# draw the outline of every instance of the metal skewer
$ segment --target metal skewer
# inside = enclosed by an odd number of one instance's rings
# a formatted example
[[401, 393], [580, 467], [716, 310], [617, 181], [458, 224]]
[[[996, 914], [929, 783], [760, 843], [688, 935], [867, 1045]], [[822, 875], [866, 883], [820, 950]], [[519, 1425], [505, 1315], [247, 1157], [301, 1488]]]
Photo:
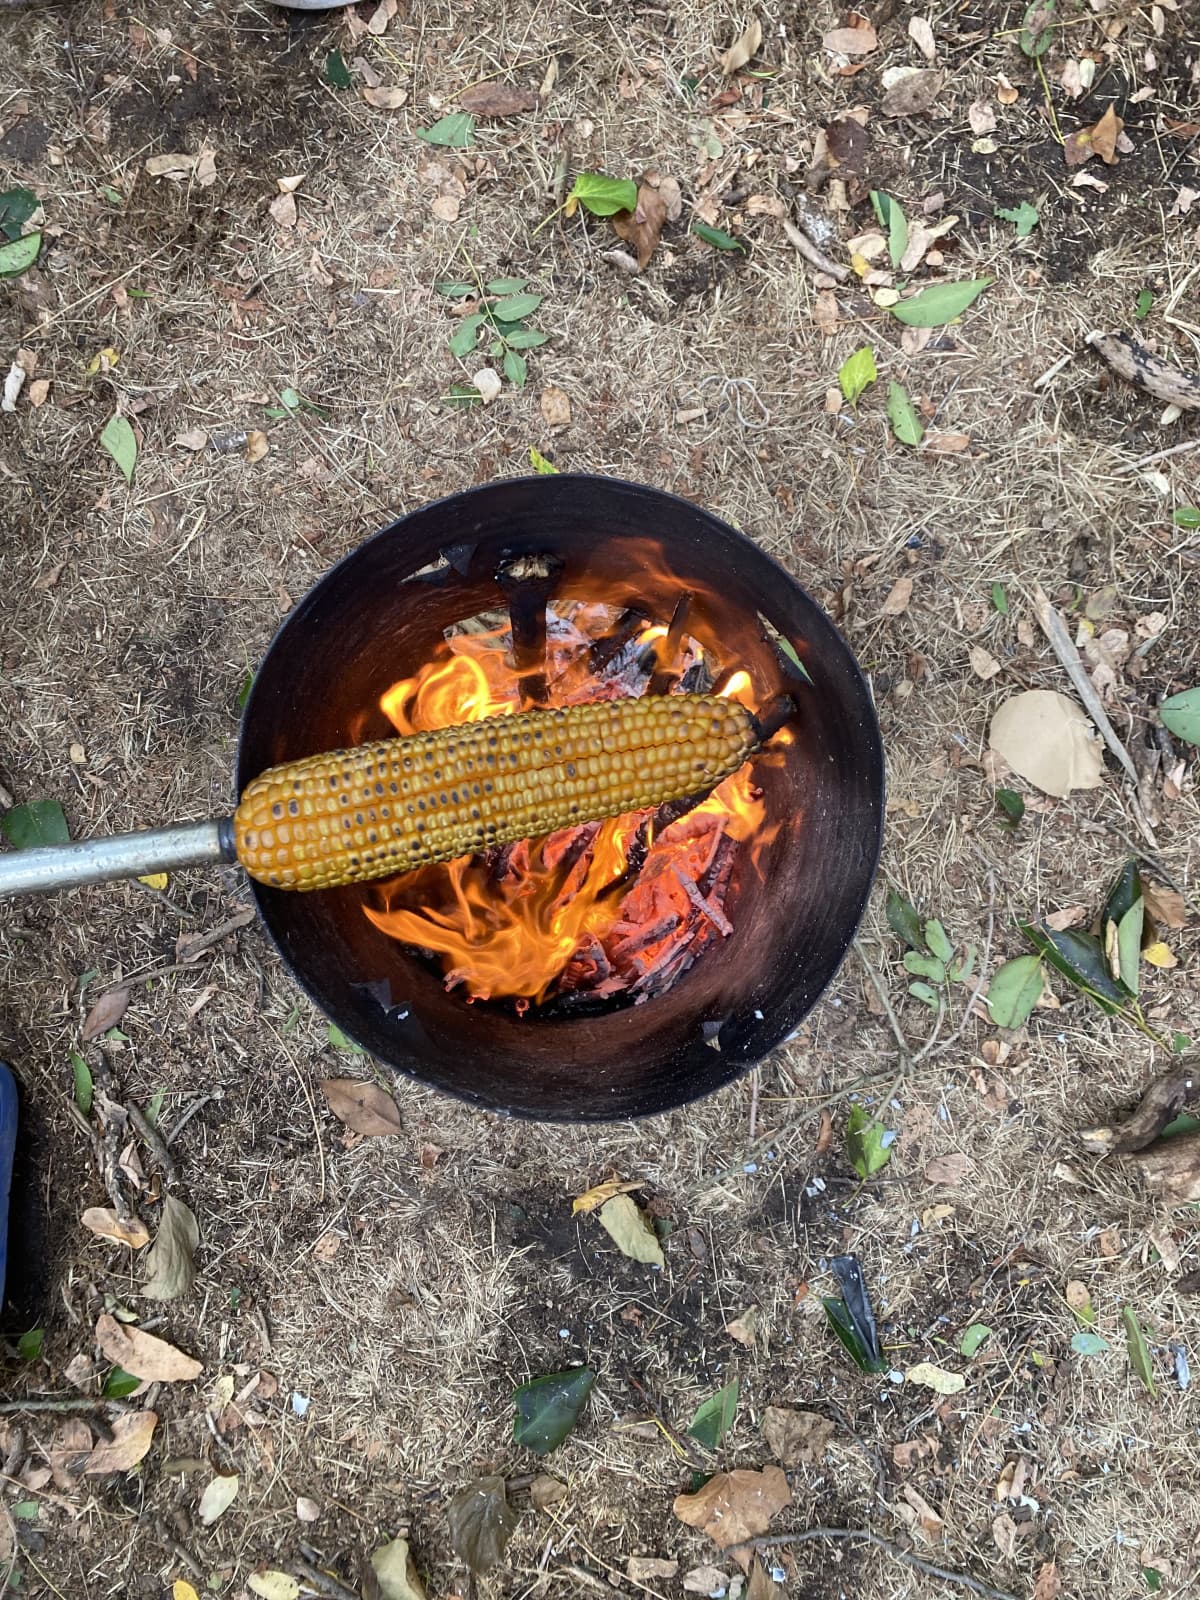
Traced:
[[196, 866], [208, 866], [237, 860], [231, 818], [171, 826], [56, 846], [32, 848], [0, 854], [0, 900], [23, 894], [49, 892]]

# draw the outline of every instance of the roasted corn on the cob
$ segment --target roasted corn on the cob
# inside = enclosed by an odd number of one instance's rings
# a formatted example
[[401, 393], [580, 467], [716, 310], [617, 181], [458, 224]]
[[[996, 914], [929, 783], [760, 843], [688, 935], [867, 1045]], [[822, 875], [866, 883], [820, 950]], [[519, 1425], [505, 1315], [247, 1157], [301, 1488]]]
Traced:
[[233, 822], [238, 859], [252, 877], [273, 886], [304, 891], [385, 877], [494, 846], [705, 792], [738, 769], [759, 744], [754, 716], [735, 700], [699, 695], [668, 695], [593, 702], [562, 709], [504, 716], [316, 756], [268, 770], [245, 789]]

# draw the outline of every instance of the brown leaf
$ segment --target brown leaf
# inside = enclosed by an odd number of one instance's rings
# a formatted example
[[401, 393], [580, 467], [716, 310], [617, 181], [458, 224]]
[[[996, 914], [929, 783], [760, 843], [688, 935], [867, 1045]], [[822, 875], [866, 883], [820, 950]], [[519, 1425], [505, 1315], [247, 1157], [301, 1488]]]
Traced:
[[744, 1346], [751, 1348], [755, 1346], [757, 1338], [758, 1310], [757, 1306], [752, 1306], [737, 1318], [726, 1324], [724, 1330], [729, 1336]]
[[438, 196], [431, 204], [431, 214], [439, 220], [452, 223], [458, 219], [461, 208], [461, 199], [456, 193], [450, 192]]
[[360, 91], [363, 101], [374, 108], [388, 110], [395, 110], [404, 106], [408, 100], [408, 91], [398, 86], [367, 86]]
[[175, 436], [171, 441], [173, 445], [193, 451], [202, 451], [207, 447], [209, 439], [207, 432], [198, 428], [182, 432]]
[[44, 405], [50, 393], [51, 379], [41, 378], [31, 382], [28, 389], [28, 396], [29, 404], [36, 409]]
[[777, 1461], [785, 1468], [790, 1469], [803, 1464], [816, 1465], [825, 1459], [829, 1443], [836, 1431], [836, 1424], [814, 1412], [770, 1405], [763, 1414], [762, 1427], [763, 1438]]
[[294, 193], [289, 191], [278, 195], [269, 203], [268, 210], [273, 220], [282, 228], [291, 228], [296, 225], [298, 218], [298, 208]]
[[927, 1182], [936, 1185], [956, 1186], [962, 1184], [973, 1169], [972, 1161], [964, 1154], [959, 1152], [952, 1152], [932, 1159], [926, 1164], [924, 1175]]
[[758, 51], [761, 45], [763, 33], [761, 22], [755, 17], [740, 37], [722, 56], [720, 62], [720, 71], [725, 76], [729, 76], [738, 71], [748, 63]]
[[620, 1194], [631, 1193], [645, 1186], [642, 1180], [628, 1181], [613, 1178], [591, 1188], [572, 1201], [572, 1215], [586, 1214], [598, 1209], [609, 1200]]
[[1124, 126], [1123, 120], [1116, 114], [1114, 105], [1110, 104], [1104, 114], [1091, 130], [1091, 142], [1093, 152], [1101, 157], [1105, 164], [1111, 165], [1116, 162], [1117, 141]]
[[928, 62], [932, 62], [936, 59], [937, 47], [932, 25], [927, 17], [917, 15], [910, 18], [908, 25], [908, 35]]
[[1002, 671], [1001, 663], [983, 647], [979, 645], [972, 645], [969, 651], [969, 658], [972, 669], [977, 676], [986, 681], [992, 679]]
[[1142, 886], [1146, 914], [1161, 928], [1178, 929], [1184, 926], [1188, 917], [1187, 904], [1182, 894], [1176, 890], [1162, 886], [1143, 877]]
[[1086, 1147], [1094, 1153], [1127, 1154], [1146, 1149], [1196, 1093], [1199, 1080], [1196, 1057], [1187, 1057], [1174, 1067], [1159, 1075], [1147, 1088], [1133, 1113], [1124, 1122], [1109, 1126], [1100, 1126], [1084, 1130], [1081, 1137]]
[[778, 1600], [783, 1592], [773, 1581], [759, 1562], [755, 1561], [751, 1569], [747, 1586], [744, 1592], [744, 1600]]
[[130, 1002], [131, 992], [129, 988], [121, 988], [102, 993], [91, 1007], [84, 1023], [81, 1037], [85, 1045], [117, 1025], [123, 1017]]
[[189, 1381], [199, 1376], [203, 1369], [202, 1362], [185, 1354], [166, 1341], [138, 1328], [120, 1323], [105, 1312], [98, 1319], [95, 1331], [95, 1342], [103, 1354], [111, 1361], [136, 1377], [155, 1382]]
[[959, 432], [949, 432], [927, 431], [922, 440], [922, 449], [929, 452], [941, 454], [953, 454], [963, 452], [970, 448], [971, 440], [969, 435]]
[[1044, 919], [1047, 926], [1056, 931], [1062, 931], [1078, 925], [1084, 921], [1087, 915], [1086, 907], [1080, 904], [1074, 904], [1062, 908], [1050, 914]]
[[83, 1226], [95, 1234], [127, 1245], [132, 1249], [139, 1249], [150, 1243], [150, 1235], [145, 1223], [135, 1216], [128, 1222], [123, 1222], [112, 1208], [91, 1207], [85, 1210], [80, 1218]]
[[885, 617], [895, 617], [901, 615], [908, 607], [913, 591], [913, 578], [905, 574], [895, 581], [881, 608], [881, 615]]
[[[707, 1534], [722, 1551], [766, 1532], [774, 1515], [791, 1503], [792, 1493], [781, 1468], [772, 1466], [759, 1471], [743, 1469], [715, 1474], [697, 1493], [677, 1496], [672, 1507], [677, 1518]], [[748, 1551], [736, 1551], [734, 1557], [745, 1571], [749, 1569], [750, 1555]]]
[[852, 56], [868, 55], [878, 47], [878, 38], [873, 24], [864, 15], [853, 13], [851, 25], [830, 30], [823, 37], [824, 48], [832, 52]]
[[152, 1411], [139, 1411], [118, 1415], [112, 1422], [112, 1440], [100, 1440], [90, 1452], [83, 1466], [84, 1475], [98, 1475], [128, 1471], [142, 1460], [148, 1452], [158, 1420], [157, 1414]]
[[403, 1123], [394, 1100], [381, 1085], [354, 1079], [320, 1080], [319, 1085], [334, 1115], [348, 1127], [359, 1134], [370, 1137], [394, 1135], [403, 1133]]
[[269, 450], [268, 438], [265, 431], [253, 429], [248, 430], [245, 451], [245, 455], [248, 462], [255, 463], [264, 458]]
[[1034, 1583], [1033, 1600], [1060, 1600], [1063, 1595], [1063, 1582], [1056, 1563], [1052, 1561], [1043, 1565], [1038, 1572]]
[[535, 1509], [544, 1510], [563, 1501], [568, 1495], [568, 1488], [553, 1476], [542, 1473], [535, 1476], [530, 1487], [530, 1498]]
[[709, 1563], [689, 1570], [682, 1579], [682, 1586], [685, 1592], [708, 1596], [725, 1593], [729, 1586], [729, 1575]]
[[562, 388], [549, 384], [541, 393], [539, 401], [542, 417], [547, 426], [553, 429], [563, 429], [570, 424], [572, 415], [570, 398]]
[[919, 69], [902, 78], [885, 91], [882, 98], [881, 109], [884, 116], [894, 118], [923, 114], [931, 110], [942, 90], [945, 80], [944, 72], [934, 69]]
[[1138, 1168], [1148, 1188], [1171, 1206], [1200, 1200], [1200, 1133], [1178, 1134], [1128, 1158]]
[[622, 239], [634, 246], [639, 268], [644, 270], [658, 245], [667, 214], [667, 200], [660, 190], [644, 183], [639, 186], [636, 210], [616, 212], [611, 219], [613, 230]]
[[630, 1556], [626, 1563], [626, 1574], [633, 1582], [643, 1585], [650, 1581], [658, 1579], [671, 1579], [677, 1575], [679, 1567], [678, 1560], [650, 1557]]
[[177, 1299], [191, 1291], [196, 1275], [193, 1254], [199, 1243], [199, 1231], [196, 1219], [189, 1207], [175, 1196], [168, 1194], [165, 1198], [157, 1236], [145, 1259], [146, 1280], [142, 1292], [146, 1297], [166, 1301]]
[[183, 181], [191, 176], [198, 160], [197, 156], [185, 153], [174, 153], [148, 157], [144, 164], [144, 169], [150, 177], [164, 177], [177, 181]]
[[1004, 758], [1012, 770], [1044, 792], [1061, 799], [1074, 790], [1095, 788], [1103, 784], [1103, 746], [1093, 733], [1092, 724], [1075, 701], [1052, 690], [1030, 690], [1006, 699], [993, 716], [989, 733], [990, 748]]
[[1000, 1553], [1007, 1559], [1013, 1559], [1016, 1553], [1016, 1544], [1018, 1533], [1017, 1525], [1012, 1517], [1007, 1513], [1003, 1513], [994, 1519], [992, 1526], [993, 1539]]
[[911, 1484], [905, 1484], [901, 1491], [904, 1504], [897, 1503], [897, 1509], [913, 1531], [919, 1533], [928, 1543], [941, 1539], [945, 1529], [944, 1519]]
[[831, 168], [861, 176], [865, 171], [869, 153], [870, 136], [866, 127], [854, 117], [846, 115], [832, 122], [825, 127], [826, 151]]
[[83, 1419], [73, 1418], [62, 1423], [55, 1429], [45, 1453], [56, 1487], [68, 1491], [74, 1487], [74, 1480], [82, 1472], [92, 1450], [93, 1442], [91, 1431]]
[[478, 116], [501, 118], [515, 115], [533, 110], [538, 106], [537, 96], [529, 89], [497, 82], [490, 82], [476, 85], [462, 92], [456, 99], [462, 109]]

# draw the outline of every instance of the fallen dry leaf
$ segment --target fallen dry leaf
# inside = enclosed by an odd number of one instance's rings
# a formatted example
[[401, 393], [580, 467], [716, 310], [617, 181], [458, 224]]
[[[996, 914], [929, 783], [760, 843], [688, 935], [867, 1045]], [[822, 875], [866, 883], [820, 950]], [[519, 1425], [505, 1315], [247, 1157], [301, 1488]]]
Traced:
[[660, 190], [643, 183], [639, 187], [636, 207], [633, 212], [623, 211], [615, 213], [610, 220], [613, 230], [620, 238], [634, 246], [639, 269], [644, 270], [658, 245], [663, 226], [667, 218], [667, 199]]
[[621, 1252], [630, 1259], [662, 1268], [666, 1265], [660, 1242], [647, 1217], [627, 1194], [621, 1194], [607, 1201], [599, 1210], [599, 1220]]
[[778, 1462], [786, 1469], [804, 1465], [817, 1465], [825, 1459], [829, 1443], [836, 1431], [836, 1424], [815, 1412], [768, 1405], [764, 1412], [762, 1423], [763, 1438]]
[[55, 1429], [45, 1453], [55, 1486], [68, 1491], [74, 1487], [74, 1480], [83, 1471], [93, 1447], [92, 1432], [82, 1419], [72, 1418], [62, 1423]]
[[233, 1502], [238, 1493], [240, 1481], [237, 1473], [218, 1475], [211, 1479], [201, 1494], [198, 1509], [199, 1520], [203, 1526], [210, 1526], [218, 1520]]
[[833, 171], [861, 175], [865, 172], [870, 148], [870, 136], [866, 127], [855, 117], [846, 115], [828, 124], [824, 131], [828, 164]]
[[970, 648], [969, 655], [970, 665], [977, 676], [986, 681], [991, 679], [998, 675], [1002, 669], [999, 661], [980, 645], [974, 645]]
[[264, 458], [269, 453], [269, 442], [266, 434], [263, 430], [252, 429], [247, 431], [245, 454], [247, 461], [253, 464]]
[[930, 1544], [940, 1539], [945, 1532], [944, 1519], [911, 1484], [905, 1484], [901, 1489], [902, 1501], [896, 1503], [896, 1508], [911, 1530], [921, 1535]]
[[485, 405], [490, 404], [499, 397], [502, 390], [502, 381], [499, 374], [492, 367], [483, 367], [472, 376], [471, 382], [482, 397]]
[[452, 223], [458, 219], [461, 208], [461, 199], [455, 192], [441, 194], [432, 201], [430, 209], [433, 216], [439, 220]]
[[280, 228], [290, 229], [296, 225], [298, 218], [298, 210], [295, 194], [290, 190], [276, 195], [269, 204], [268, 213]]
[[394, 1100], [382, 1086], [356, 1079], [328, 1080], [319, 1080], [319, 1086], [335, 1116], [353, 1131], [369, 1138], [403, 1133], [403, 1122]]
[[825, 337], [832, 337], [836, 335], [839, 325], [839, 309], [835, 294], [830, 290], [821, 290], [816, 294], [813, 307], [813, 320], [819, 332]]
[[759, 1309], [753, 1305], [738, 1317], [725, 1325], [724, 1331], [737, 1342], [751, 1349], [756, 1345]]
[[542, 417], [547, 426], [553, 429], [562, 429], [570, 424], [572, 416], [571, 402], [566, 392], [558, 386], [549, 385], [541, 391], [539, 402]]
[[139, 1411], [118, 1415], [112, 1422], [112, 1439], [98, 1441], [87, 1457], [82, 1469], [85, 1475], [97, 1475], [127, 1471], [140, 1462], [148, 1452], [158, 1420], [157, 1414], [152, 1411]]
[[379, 1590], [379, 1600], [426, 1600], [426, 1592], [414, 1565], [408, 1540], [403, 1537], [398, 1537], [371, 1555], [371, 1564]]
[[908, 73], [885, 90], [881, 103], [882, 114], [886, 117], [895, 118], [924, 114], [931, 110], [942, 90], [945, 80], [944, 72], [934, 69], [918, 69]]
[[294, 1577], [275, 1569], [262, 1569], [250, 1575], [247, 1581], [250, 1591], [261, 1600], [297, 1600], [300, 1593], [300, 1585]]
[[361, 97], [366, 104], [378, 109], [395, 110], [404, 106], [408, 100], [408, 91], [398, 86], [367, 86], [360, 90]]
[[537, 1510], [544, 1510], [563, 1501], [568, 1495], [568, 1487], [552, 1476], [547, 1474], [537, 1474], [530, 1486], [530, 1494], [531, 1502]]
[[529, 89], [501, 83], [491, 82], [476, 85], [464, 91], [457, 97], [458, 103], [462, 109], [478, 116], [502, 118], [534, 110], [537, 106], [537, 96]]
[[323, 1513], [320, 1504], [309, 1497], [301, 1496], [296, 1498], [295, 1509], [297, 1520], [307, 1524], [317, 1523]]
[[963, 1183], [973, 1170], [973, 1163], [964, 1153], [952, 1152], [934, 1158], [927, 1162], [924, 1171], [925, 1180], [932, 1185], [956, 1186]]
[[1116, 113], [1111, 104], [1098, 122], [1090, 127], [1077, 130], [1067, 137], [1064, 144], [1064, 155], [1067, 166], [1080, 166], [1097, 154], [1108, 165], [1114, 165], [1117, 159], [1118, 142], [1124, 126], [1123, 120]]
[[202, 451], [207, 447], [209, 438], [208, 433], [201, 429], [194, 429], [176, 435], [172, 441], [173, 445], [193, 451]]
[[676, 1560], [652, 1557], [630, 1556], [626, 1563], [626, 1574], [634, 1583], [643, 1584], [656, 1579], [671, 1579], [677, 1575], [680, 1563]]
[[589, 1213], [599, 1208], [609, 1200], [620, 1194], [630, 1193], [642, 1187], [642, 1183], [638, 1181], [629, 1182], [613, 1178], [595, 1186], [573, 1200], [572, 1207], [572, 1215]]
[[849, 56], [859, 56], [871, 53], [878, 47], [878, 38], [874, 26], [866, 17], [856, 13], [850, 26], [833, 29], [823, 36], [824, 49]]
[[908, 36], [928, 62], [932, 63], [936, 58], [936, 43], [932, 25], [927, 17], [916, 15], [910, 18], [908, 25]]
[[1079, 1280], [1069, 1280], [1065, 1286], [1064, 1297], [1072, 1311], [1076, 1313], [1090, 1313], [1092, 1303], [1090, 1292], [1085, 1284]]
[[1017, 1526], [1013, 1518], [1006, 1512], [996, 1517], [992, 1524], [992, 1532], [994, 1543], [1004, 1557], [1011, 1560], [1015, 1557], [1018, 1532]]
[[141, 1292], [145, 1297], [166, 1301], [178, 1298], [191, 1291], [196, 1275], [193, 1254], [199, 1243], [199, 1229], [195, 1216], [187, 1205], [175, 1196], [168, 1194], [165, 1198], [157, 1235], [145, 1259], [146, 1281]]
[[1156, 968], [1164, 970], [1169, 970], [1178, 966], [1178, 959], [1166, 944], [1160, 941], [1155, 941], [1143, 948], [1142, 955], [1143, 959]]
[[682, 1586], [685, 1592], [708, 1596], [727, 1593], [729, 1585], [729, 1575], [711, 1565], [705, 1565], [688, 1570], [682, 1580]]
[[966, 1386], [966, 1380], [961, 1374], [957, 1374], [927, 1362], [917, 1364], [905, 1373], [906, 1381], [930, 1388], [941, 1395], [952, 1395], [962, 1392]]
[[[714, 1474], [696, 1493], [677, 1496], [672, 1509], [678, 1519], [708, 1535], [722, 1551], [765, 1533], [776, 1514], [791, 1503], [792, 1493], [784, 1473], [780, 1468], [771, 1466], [758, 1471], [742, 1469]], [[733, 1555], [745, 1572], [750, 1564], [750, 1551], [738, 1551]]]
[[130, 988], [120, 988], [103, 993], [91, 1007], [84, 1022], [81, 1038], [84, 1043], [89, 1043], [119, 1023], [124, 1015], [130, 1002]]
[[901, 615], [907, 608], [910, 602], [913, 590], [913, 578], [905, 574], [895, 581], [881, 608], [881, 617], [895, 617]]
[[720, 62], [720, 71], [725, 76], [732, 75], [746, 65], [760, 49], [763, 33], [761, 23], [756, 17], [751, 22], [740, 37], [722, 56]]
[[1083, 905], [1075, 904], [1063, 908], [1050, 914], [1044, 919], [1047, 926], [1056, 931], [1064, 931], [1068, 928], [1079, 925], [1087, 917], [1087, 909]]
[[216, 182], [217, 174], [215, 159], [215, 153], [211, 148], [206, 146], [201, 151], [197, 159], [194, 171], [194, 178], [197, 185], [202, 188], [210, 187]]
[[36, 409], [44, 405], [49, 395], [51, 386], [51, 380], [43, 378], [32, 381], [29, 385], [27, 393], [29, 404]]
[[124, 1223], [111, 1208], [92, 1207], [85, 1210], [80, 1218], [83, 1226], [95, 1234], [127, 1245], [132, 1249], [139, 1249], [150, 1243], [150, 1233], [141, 1219], [134, 1217]]
[[993, 717], [989, 733], [989, 745], [1016, 773], [1046, 793], [1062, 799], [1076, 789], [1096, 788], [1103, 782], [1103, 747], [1082, 709], [1065, 695], [1049, 690], [1032, 690], [1017, 695], [1002, 703]]
[[149, 1381], [162, 1382], [190, 1381], [198, 1377], [203, 1370], [202, 1362], [184, 1353], [163, 1339], [132, 1326], [121, 1323], [105, 1312], [98, 1319], [95, 1331], [95, 1342], [103, 1354], [111, 1361], [136, 1377]]
[[178, 182], [190, 178], [195, 169], [199, 157], [186, 153], [173, 153], [154, 156], [147, 158], [143, 168], [150, 177], [165, 177]]
[[959, 432], [949, 432], [927, 431], [920, 444], [923, 451], [941, 454], [955, 454], [965, 452], [970, 446], [971, 440], [969, 435]]
[[994, 109], [986, 102], [982, 100], [975, 100], [968, 108], [967, 116], [972, 132], [979, 136], [995, 131], [998, 123]]
[[1039, 1569], [1035, 1581], [1032, 1600], [1062, 1600], [1063, 1592], [1063, 1581], [1055, 1562], [1051, 1561], [1045, 1564]]

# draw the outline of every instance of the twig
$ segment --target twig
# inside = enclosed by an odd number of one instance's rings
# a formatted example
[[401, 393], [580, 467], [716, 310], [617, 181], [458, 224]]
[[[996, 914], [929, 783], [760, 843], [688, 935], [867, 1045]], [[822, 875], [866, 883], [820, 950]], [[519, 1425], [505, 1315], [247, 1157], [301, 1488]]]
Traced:
[[1057, 360], [1034, 381], [1032, 386], [1035, 390], [1039, 390], [1048, 385], [1074, 358], [1074, 352], [1068, 352]]
[[199, 1095], [184, 1111], [167, 1137], [167, 1143], [172, 1144], [177, 1141], [180, 1134], [187, 1124], [204, 1106], [213, 1101], [217, 1101], [223, 1099], [223, 1093], [218, 1091]]
[[131, 1103], [126, 1103], [125, 1108], [133, 1125], [157, 1162], [166, 1183], [173, 1184], [177, 1177], [175, 1166], [162, 1135], [146, 1117], [141, 1110]]
[[696, 1452], [693, 1446], [681, 1437], [664, 1415], [658, 1402], [654, 1396], [635, 1376], [628, 1372], [624, 1375], [629, 1383], [652, 1409], [661, 1428], [683, 1457], [694, 1470], [702, 1472], [710, 1470], [708, 1464]]
[[759, 1537], [727, 1547], [724, 1553], [729, 1554], [739, 1551], [755, 1551], [820, 1540], [863, 1542], [882, 1551], [894, 1559], [924, 1574], [964, 1588], [989, 1600], [1018, 1600], [1011, 1592], [996, 1588], [970, 1576], [924, 1560], [868, 1529], [816, 1527], [795, 1534]]
[[27, 1412], [57, 1413], [61, 1414], [78, 1413], [98, 1413], [111, 1408], [123, 1412], [132, 1409], [119, 1400], [110, 1398], [93, 1398], [80, 1396], [60, 1399], [27, 1399], [0, 1402], [0, 1414], [11, 1414]]
[[1032, 591], [1032, 601], [1040, 625], [1065, 671], [1109, 749], [1118, 760], [1133, 784], [1134, 794], [1131, 803], [1140, 828], [1153, 848], [1158, 849], [1157, 841], [1136, 799], [1136, 792], [1140, 781], [1137, 769], [1111, 723], [1061, 617], [1039, 585], [1035, 585]]
[[833, 261], [798, 227], [785, 217], [782, 221], [785, 234], [801, 256], [811, 265], [840, 282], [845, 282], [850, 276], [849, 269]]
[[912, 1050], [900, 1024], [883, 980], [866, 953], [865, 946], [860, 938], [856, 937], [853, 942], [853, 947], [867, 974], [884, 1010], [902, 1054], [906, 1061], [912, 1061]]
[[203, 1584], [207, 1582], [207, 1573], [196, 1558], [190, 1552], [170, 1531], [163, 1518], [160, 1516], [155, 1519], [155, 1532], [161, 1544], [195, 1577]]
[[760, 1069], [756, 1068], [751, 1075], [751, 1098], [749, 1112], [748, 1136], [752, 1142], [757, 1134], [757, 1126], [760, 1091]]
[[1200, 437], [1152, 453], [1115, 469], [1117, 475], [1133, 472], [1159, 461], [1200, 448]]
[[331, 1600], [360, 1600], [359, 1594], [306, 1560], [298, 1557], [293, 1559], [291, 1564], [317, 1592]]

